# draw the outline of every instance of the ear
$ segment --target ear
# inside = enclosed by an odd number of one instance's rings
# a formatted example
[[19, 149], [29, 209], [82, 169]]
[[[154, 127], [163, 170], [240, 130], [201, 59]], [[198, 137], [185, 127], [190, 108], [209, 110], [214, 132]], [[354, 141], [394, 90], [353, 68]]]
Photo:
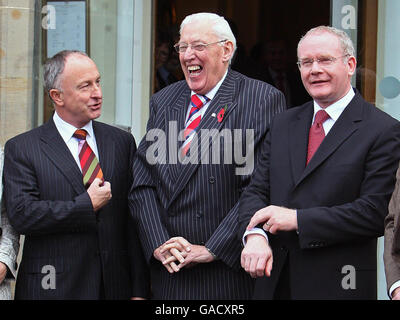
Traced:
[[222, 58], [224, 63], [229, 61], [233, 55], [234, 47], [233, 43], [231, 41], [227, 40], [224, 45], [223, 47], [224, 51], [223, 56]]
[[354, 56], [350, 56], [352, 57], [349, 57], [347, 64], [350, 77], [351, 76], [353, 76], [355, 72], [357, 64], [356, 58]]
[[61, 91], [57, 89], [52, 89], [49, 91], [49, 95], [53, 101], [56, 105], [63, 105], [64, 101], [63, 99], [63, 95], [62, 91]]

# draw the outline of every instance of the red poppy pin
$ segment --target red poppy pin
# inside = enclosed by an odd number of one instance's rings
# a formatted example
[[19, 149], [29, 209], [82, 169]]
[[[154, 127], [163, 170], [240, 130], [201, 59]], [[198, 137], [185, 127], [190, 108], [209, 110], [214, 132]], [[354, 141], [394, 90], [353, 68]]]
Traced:
[[225, 107], [220, 110], [217, 116], [217, 119], [219, 123], [221, 123], [224, 117], [226, 109], [227, 109], [227, 104]]

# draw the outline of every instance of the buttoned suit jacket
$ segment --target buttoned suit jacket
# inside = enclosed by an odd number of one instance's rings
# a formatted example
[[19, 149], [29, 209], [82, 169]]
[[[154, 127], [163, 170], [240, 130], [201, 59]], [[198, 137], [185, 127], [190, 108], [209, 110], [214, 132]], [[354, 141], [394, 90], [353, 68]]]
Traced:
[[[242, 167], [233, 156], [231, 163], [222, 157], [234, 154], [233, 148], [246, 152], [246, 143], [251, 145], [251, 139], [245, 137], [246, 129], [254, 133], [254, 159], [258, 158], [259, 143], [266, 133], [273, 116], [285, 108], [284, 96], [278, 90], [263, 82], [248, 78], [230, 69], [225, 79], [201, 120], [198, 130], [198, 138], [199, 154], [202, 160], [195, 164], [181, 164], [177, 159], [177, 149], [180, 145], [175, 132], [184, 129], [187, 110], [191, 97], [191, 92], [185, 80], [174, 83], [151, 97], [149, 118], [146, 136], [139, 145], [134, 167], [135, 179], [130, 198], [132, 212], [139, 225], [139, 235], [144, 249], [145, 255], [151, 266], [152, 274], [151, 280], [154, 299], [245, 299], [251, 296], [253, 288], [253, 281], [243, 270], [239, 270], [241, 245], [235, 237], [237, 230], [237, 203], [240, 195], [249, 181], [250, 173], [241, 176], [235, 172]], [[217, 261], [184, 268], [177, 273], [169, 274], [158, 260], [152, 258], [154, 250], [171, 238], [177, 236], [183, 237], [193, 244], [204, 245], [218, 257]], [[211, 160], [213, 146], [220, 147], [220, 153], [216, 153], [218, 161]], [[167, 150], [160, 148], [156, 152], [155, 141], [167, 145]], [[202, 140], [200, 136], [209, 129], [210, 138]], [[152, 164], [150, 156], [154, 153], [158, 158], [158, 163]], [[228, 134], [224, 145], [220, 135], [223, 131]], [[234, 128], [240, 137], [228, 142], [230, 137], [234, 137]], [[226, 109], [223, 117], [218, 117], [222, 109]]]
[[239, 235], [241, 237], [250, 219], [256, 211], [269, 205], [273, 205], [297, 209], [298, 232], [280, 232], [275, 235], [267, 234], [273, 251], [273, 267], [271, 277], [264, 277], [256, 280], [255, 299], [269, 299], [273, 298], [283, 265], [288, 261], [291, 297], [295, 299], [376, 299], [377, 289], [377, 238], [383, 234], [383, 227], [390, 197], [393, 191], [396, 171], [400, 157], [400, 123], [363, 99], [358, 91], [327, 135], [311, 160], [306, 167], [308, 135], [313, 115], [313, 103], [311, 102], [278, 115], [274, 120], [267, 138], [263, 145], [262, 158], [249, 186], [241, 198], [239, 211], [241, 228]]
[[4, 186], [6, 207], [10, 222], [17, 232], [25, 235], [23, 255], [18, 273], [15, 299], [128, 299], [132, 296], [142, 296], [146, 294], [146, 270], [141, 258], [141, 250], [134, 225], [128, 210], [127, 198], [132, 182], [132, 165], [136, 146], [132, 135], [114, 127], [93, 120], [93, 128], [99, 153], [99, 159], [105, 180], [111, 182], [112, 198], [105, 206], [95, 213], [90, 198], [83, 185], [82, 174], [77, 164], [51, 119], [44, 125], [9, 140], [5, 145]]

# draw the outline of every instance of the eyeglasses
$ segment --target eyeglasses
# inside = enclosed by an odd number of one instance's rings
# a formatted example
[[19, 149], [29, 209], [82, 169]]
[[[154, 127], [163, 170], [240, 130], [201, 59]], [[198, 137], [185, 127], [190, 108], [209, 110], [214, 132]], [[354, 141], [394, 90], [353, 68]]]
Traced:
[[202, 51], [206, 49], [205, 48], [211, 45], [228, 41], [227, 39], [226, 39], [215, 42], [206, 44], [202, 43], [186, 44], [188, 43], [178, 43], [174, 45], [174, 47], [177, 53], [184, 53], [187, 49], [190, 46], [192, 50], [198, 51]]
[[340, 57], [334, 58], [336, 57], [322, 57], [314, 59], [303, 59], [298, 61], [297, 64], [299, 68], [309, 69], [313, 66], [314, 62], [315, 62], [319, 63], [317, 64], [323, 67], [328, 67], [332, 65], [336, 60], [349, 56], [349, 54], [347, 54]]

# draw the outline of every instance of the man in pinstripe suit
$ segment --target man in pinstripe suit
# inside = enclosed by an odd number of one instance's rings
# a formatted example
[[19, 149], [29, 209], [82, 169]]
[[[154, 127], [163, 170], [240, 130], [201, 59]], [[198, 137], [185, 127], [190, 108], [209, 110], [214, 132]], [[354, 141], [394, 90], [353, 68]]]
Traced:
[[[251, 170], [242, 170], [243, 162], [228, 157], [246, 148], [247, 160], [253, 157], [257, 162], [259, 143], [265, 135], [272, 117], [286, 108], [283, 94], [268, 84], [248, 78], [230, 69], [229, 65], [237, 44], [226, 19], [214, 14], [202, 13], [186, 17], [181, 26], [180, 41], [176, 46], [186, 81], [181, 81], [166, 87], [151, 98], [147, 134], [139, 146], [134, 166], [135, 179], [130, 197], [131, 212], [139, 224], [139, 236], [151, 269], [151, 280], [154, 299], [250, 299], [253, 289], [253, 280], [241, 270], [239, 260], [241, 245], [236, 239], [238, 199], [249, 181]], [[186, 143], [185, 138], [175, 132], [188, 128], [191, 108], [190, 102], [194, 94], [202, 96], [205, 103], [200, 109], [201, 119], [190, 145], [190, 158], [182, 157], [180, 146]]]
[[[125, 299], [146, 296], [146, 271], [133, 224], [128, 211], [127, 195], [131, 186], [133, 158], [136, 148], [132, 134], [93, 120], [101, 115], [102, 97], [99, 72], [95, 64], [86, 54], [75, 51], [63, 51], [57, 54], [46, 63], [44, 73], [46, 88], [55, 106], [54, 116], [44, 125], [9, 140], [5, 146], [4, 185], [7, 212], [10, 222], [17, 232], [25, 235], [23, 255], [17, 278], [15, 298], [20, 299]], [[83, 182], [83, 176], [78, 155], [79, 140], [73, 135], [77, 129], [87, 130], [86, 141], [100, 162], [105, 182], [98, 178], [86, 189]]]

